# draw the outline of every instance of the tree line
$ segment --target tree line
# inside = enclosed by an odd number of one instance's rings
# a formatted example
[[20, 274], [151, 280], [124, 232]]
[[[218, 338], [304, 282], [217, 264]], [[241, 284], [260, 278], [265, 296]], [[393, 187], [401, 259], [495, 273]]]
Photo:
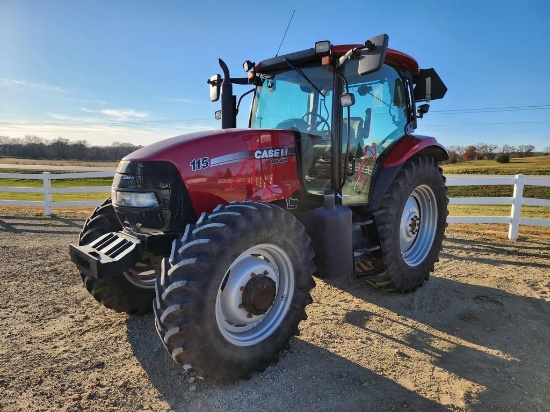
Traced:
[[[462, 146], [451, 146], [447, 147], [449, 154], [449, 159], [448, 163], [457, 163], [465, 161], [478, 160], [500, 160], [513, 157], [532, 157], [535, 153], [535, 146], [531, 145], [523, 145], [515, 146], [507, 145], [499, 146], [492, 144], [480, 143], [476, 145]], [[543, 153], [546, 155], [550, 154], [550, 146], [545, 148]]]
[[[86, 140], [73, 141], [60, 137], [54, 140], [50, 141], [35, 135], [28, 135], [23, 138], [11, 138], [7, 136], [0, 136], [0, 157], [7, 157], [24, 158], [42, 160], [70, 160], [93, 161], [118, 161], [132, 152], [142, 147], [127, 143], [113, 142], [111, 146], [90, 146]], [[464, 146], [449, 146], [447, 149], [449, 153], [449, 163], [457, 163], [465, 161], [476, 160], [500, 159], [514, 157], [529, 157], [535, 154], [533, 145], [523, 145], [515, 146], [507, 145], [499, 146], [492, 144], [480, 143], [476, 145]], [[550, 154], [550, 145], [543, 150], [546, 155]], [[362, 156], [362, 149], [358, 147], [358, 154]]]
[[118, 161], [132, 152], [142, 147], [126, 143], [113, 142], [111, 146], [90, 146], [86, 140], [72, 141], [61, 137], [50, 141], [35, 135], [28, 135], [23, 138], [11, 138], [7, 136], [0, 136], [0, 157], [7, 157], [24, 158], [40, 160], [70, 160], [93, 161]]

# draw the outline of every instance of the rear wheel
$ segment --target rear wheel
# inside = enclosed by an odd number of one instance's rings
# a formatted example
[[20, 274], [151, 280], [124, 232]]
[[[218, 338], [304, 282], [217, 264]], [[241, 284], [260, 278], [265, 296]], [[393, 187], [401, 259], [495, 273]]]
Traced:
[[155, 322], [159, 334], [171, 356], [188, 370], [213, 380], [233, 381], [240, 378], [247, 378], [255, 371], [263, 371], [271, 362], [276, 362], [292, 336], [298, 334], [298, 323], [307, 318], [304, 307], [312, 301], [310, 291], [314, 285], [312, 275], [315, 269], [310, 241], [302, 226], [293, 215], [276, 206], [262, 203], [246, 202], [220, 206], [210, 215], [203, 214], [196, 226], [188, 226], [182, 240], [174, 242], [170, 258], [164, 261], [161, 276], [156, 285]]
[[[96, 279], [81, 273], [83, 284], [96, 300], [105, 306], [118, 312], [135, 313], [142, 314], [151, 311], [151, 303], [154, 297], [154, 283], [158, 271], [148, 260], [137, 264], [120, 274], [104, 279]], [[110, 199], [108, 199], [98, 207], [86, 221], [79, 237], [79, 245], [89, 244], [104, 234], [123, 230], [117, 218]]]
[[442, 245], [448, 212], [445, 179], [437, 163], [433, 158], [418, 156], [410, 159], [405, 163], [385, 195], [380, 209], [374, 213], [380, 239], [385, 271], [383, 275], [371, 281], [383, 289], [405, 292], [415, 290], [427, 280], [437, 261]]

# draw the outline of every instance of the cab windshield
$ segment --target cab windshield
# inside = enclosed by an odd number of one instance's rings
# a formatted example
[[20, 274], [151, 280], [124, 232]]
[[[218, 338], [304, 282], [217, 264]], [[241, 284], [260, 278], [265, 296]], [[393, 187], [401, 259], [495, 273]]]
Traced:
[[317, 90], [298, 72], [291, 69], [287, 71], [267, 76], [261, 86], [257, 87], [254, 102], [250, 123], [250, 128], [289, 129], [296, 129], [303, 132], [330, 131], [332, 97], [333, 75], [327, 67], [317, 66], [318, 67], [302, 68], [304, 75], [316, 86]]

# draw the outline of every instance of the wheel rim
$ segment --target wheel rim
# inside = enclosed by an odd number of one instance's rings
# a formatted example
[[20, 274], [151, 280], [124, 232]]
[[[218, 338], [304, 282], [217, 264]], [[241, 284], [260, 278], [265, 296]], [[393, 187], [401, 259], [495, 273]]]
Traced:
[[289, 308], [294, 292], [294, 274], [291, 260], [287, 253], [279, 247], [271, 244], [261, 244], [247, 250], [236, 259], [231, 265], [220, 285], [216, 299], [216, 317], [218, 328], [226, 340], [237, 346], [249, 346], [254, 345], [266, 339], [280, 326]]
[[430, 187], [425, 185], [421, 185], [414, 189], [407, 201], [403, 210], [400, 226], [400, 242], [401, 254], [405, 262], [410, 266], [416, 266], [422, 263], [428, 255], [431, 249], [436, 233], [438, 217], [437, 202], [434, 193]]
[[123, 272], [123, 276], [133, 285], [140, 288], [145, 289], [154, 289], [155, 285], [155, 280], [158, 275], [156, 269], [152, 265], [139, 262], [136, 265], [130, 268]]

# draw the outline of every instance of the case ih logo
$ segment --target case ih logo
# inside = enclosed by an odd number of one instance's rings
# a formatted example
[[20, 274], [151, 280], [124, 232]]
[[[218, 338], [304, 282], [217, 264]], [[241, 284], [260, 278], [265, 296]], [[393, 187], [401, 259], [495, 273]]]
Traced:
[[289, 152], [289, 148], [275, 148], [277, 149], [273, 149], [257, 150], [255, 151], [254, 156], [256, 159], [266, 159], [282, 157], [288, 156]]

